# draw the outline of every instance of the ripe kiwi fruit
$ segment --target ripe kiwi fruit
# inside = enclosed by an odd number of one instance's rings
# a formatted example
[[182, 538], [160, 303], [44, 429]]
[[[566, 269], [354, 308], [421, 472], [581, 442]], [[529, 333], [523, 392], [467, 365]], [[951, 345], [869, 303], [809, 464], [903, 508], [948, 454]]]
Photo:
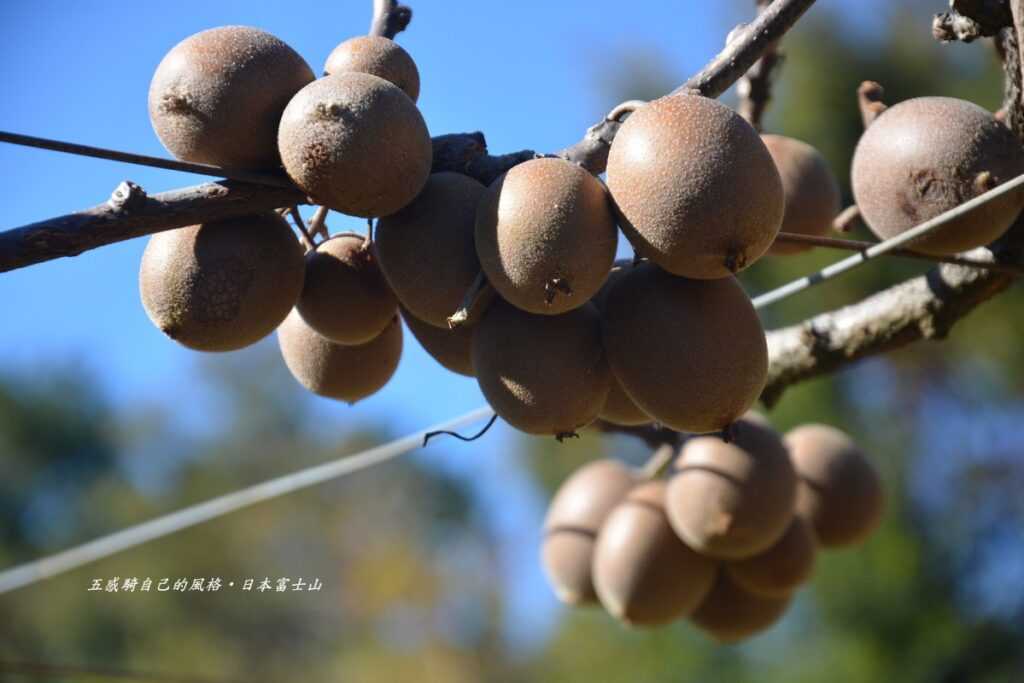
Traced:
[[596, 308], [590, 303], [558, 316], [544, 316], [527, 313], [501, 300], [496, 300], [477, 325], [472, 339], [472, 361], [481, 390], [494, 411], [514, 427], [531, 434], [568, 435], [592, 422], [603, 407], [609, 388], [611, 378], [601, 341], [601, 320]]
[[745, 590], [767, 597], [785, 598], [811, 577], [814, 567], [817, 545], [813, 530], [803, 518], [798, 515], [793, 517], [787, 530], [779, 540], [764, 552], [743, 560], [725, 563], [724, 567], [734, 581]]
[[[1024, 148], [1012, 132], [984, 109], [968, 101], [945, 97], [923, 97], [904, 101], [886, 109], [864, 132], [854, 152], [851, 175], [852, 190], [862, 217], [879, 238], [890, 238], [942, 213], [1024, 172]], [[934, 255], [948, 255], [990, 243], [1005, 232], [1021, 211], [1024, 193], [1015, 191], [988, 202], [927, 236], [910, 244], [911, 249]]]
[[397, 312], [398, 302], [381, 272], [373, 249], [363, 236], [353, 233], [342, 233], [320, 243], [316, 249], [307, 253], [304, 286], [296, 307], [304, 320], [321, 335], [333, 342], [348, 345], [364, 344], [377, 337], [390, 323]]
[[874, 466], [848, 436], [840, 430], [826, 425], [809, 424], [795, 428], [786, 434], [785, 441], [800, 483], [797, 492], [796, 511], [812, 525], [819, 543], [825, 547], [842, 547], [862, 542], [879, 524], [885, 505], [885, 497], [882, 482]]
[[413, 201], [395, 214], [381, 218], [375, 230], [375, 244], [383, 272], [402, 304], [419, 319], [440, 328], [448, 328], [447, 318], [458, 309], [466, 292], [481, 270], [474, 243], [474, 227], [477, 206], [487, 187], [463, 174], [443, 172], [431, 175], [422, 191]]
[[262, 168], [278, 166], [277, 132], [282, 113], [292, 96], [315, 78], [312, 70], [294, 50], [277, 38], [261, 30], [240, 26], [228, 26], [199, 32], [178, 43], [161, 61], [151, 82], [148, 100], [150, 118], [155, 131], [166, 149], [178, 159], [230, 167]]
[[767, 550], [783, 536], [792, 521], [797, 493], [797, 476], [781, 438], [772, 428], [750, 419], [740, 419], [730, 427], [731, 442], [727, 443], [717, 436], [694, 437], [685, 443], [674, 465], [667, 491], [666, 511], [674, 529], [689, 546], [709, 557], [733, 560], [751, 557]]
[[294, 96], [285, 108], [278, 133], [278, 145], [285, 170], [294, 182], [317, 203], [347, 214], [365, 217], [377, 217], [393, 213], [414, 199], [426, 183], [432, 164], [432, 142], [424, 120], [416, 106], [398, 87], [379, 77], [359, 72], [345, 72], [321, 78], [307, 85]]
[[286, 221], [274, 211], [201, 224], [158, 233], [151, 237], [142, 256], [139, 280], [142, 303], [151, 321], [169, 337], [189, 348], [204, 351], [231, 351], [253, 344], [273, 331], [295, 303], [302, 289], [303, 271], [302, 249]]
[[418, 319], [402, 307], [402, 317], [410, 331], [428, 354], [449, 371], [469, 377], [475, 377], [472, 362], [471, 348], [473, 328], [468, 326], [461, 326], [450, 329], [443, 329], [429, 324]]
[[605, 280], [614, 261], [617, 243], [617, 230], [607, 193], [601, 181], [579, 166], [560, 158], [538, 158], [515, 166], [491, 185], [480, 202], [476, 218], [476, 247], [482, 268], [492, 286], [508, 302], [530, 313], [557, 315], [583, 305], [597, 292]]
[[791, 596], [769, 597], [756, 594], [746, 590], [734, 581], [728, 571], [719, 571], [711, 589], [691, 617], [694, 624], [720, 642], [725, 643], [733, 643], [747, 638], [770, 627], [782, 617], [792, 600]]
[[665, 482], [654, 480], [637, 485], [608, 515], [598, 535], [593, 554], [592, 574], [594, 586], [602, 604], [613, 616], [630, 624], [647, 626], [662, 624], [690, 614], [702, 601], [711, 587], [716, 571], [716, 562], [693, 551], [672, 530], [664, 512]]
[[677, 430], [698, 433], [721, 430], [747, 411], [757, 399], [766, 381], [768, 362], [765, 334], [752, 304], [734, 277], [700, 281], [673, 276], [648, 262], [629, 268], [608, 294], [604, 312], [604, 343], [614, 375], [637, 406], [660, 423]]
[[639, 255], [645, 256], [673, 274], [699, 279], [724, 278], [752, 264], [771, 246], [782, 222], [784, 210], [783, 185], [770, 153], [754, 128], [735, 112], [715, 100], [692, 94], [679, 94], [656, 99], [633, 112], [619, 130], [609, 152], [607, 168], [608, 186], [619, 215], [619, 224]]
[[[800, 140], [780, 135], [763, 134], [762, 139], [771, 155], [781, 178], [785, 197], [785, 209], [781, 231], [810, 236], [824, 236], [831, 230], [832, 222], [839, 211], [841, 198], [838, 184], [825, 159], [814, 147]], [[810, 249], [810, 245], [775, 241], [768, 252], [777, 255], [795, 254]]]
[[411, 57], [398, 43], [381, 36], [358, 36], [340, 43], [328, 56], [324, 68], [324, 76], [347, 72], [359, 72], [371, 74], [387, 80], [401, 89], [414, 103], [418, 98], [420, 87], [420, 77], [415, 63]]
[[551, 502], [544, 525], [544, 538], [542, 548], [542, 564], [547, 578], [559, 600], [570, 605], [592, 604], [598, 600], [590, 577], [595, 539], [607, 515], [626, 495], [636, 483], [636, 477], [630, 469], [618, 461], [603, 459], [586, 464], [571, 475], [560, 487]]
[[385, 385], [396, 371], [401, 355], [403, 343], [402, 328], [397, 315], [378, 337], [365, 344], [352, 346], [337, 344], [320, 335], [304, 321], [297, 310], [293, 310], [277, 330], [279, 346], [286, 365], [298, 382], [313, 393], [352, 404], [375, 393]]

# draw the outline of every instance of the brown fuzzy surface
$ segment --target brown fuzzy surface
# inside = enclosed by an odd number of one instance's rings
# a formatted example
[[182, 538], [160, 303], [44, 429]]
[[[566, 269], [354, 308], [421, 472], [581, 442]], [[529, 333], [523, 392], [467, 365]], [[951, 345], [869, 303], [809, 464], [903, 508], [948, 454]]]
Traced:
[[286, 366], [299, 383], [313, 393], [352, 404], [379, 391], [395, 373], [401, 356], [403, 344], [402, 328], [397, 315], [377, 338], [364, 345], [350, 346], [336, 344], [319, 335], [305, 323], [297, 311], [293, 310], [278, 329], [278, 342]]
[[426, 183], [432, 164], [432, 142], [424, 120], [416, 106], [398, 87], [379, 77], [364, 73], [346, 72], [320, 78], [298, 92], [285, 109], [278, 134], [278, 144], [285, 169], [294, 182], [317, 203], [346, 214], [364, 217], [377, 217], [394, 213], [414, 199]]
[[[504, 299], [525, 311], [541, 314], [556, 315], [581, 306], [593, 296], [605, 281], [614, 260], [618, 235], [607, 192], [599, 180], [575, 164], [556, 158], [541, 158], [519, 164], [492, 184], [479, 204], [476, 220], [476, 247], [482, 268], [491, 284]], [[553, 286], [560, 281], [567, 289]]]
[[764, 254], [774, 240], [782, 221], [784, 209], [783, 185], [770, 154], [755, 130], [740, 116], [716, 100], [694, 95], [669, 95], [635, 110], [621, 127], [609, 152], [607, 171], [608, 185], [619, 215], [619, 224], [637, 251], [673, 274], [700, 279], [723, 278], [748, 266]]
[[[994, 118], [987, 110], [967, 101], [944, 97], [922, 97], [901, 102], [885, 110], [863, 134], [855, 150], [851, 173], [852, 191], [863, 218], [874, 233], [883, 239], [897, 235], [966, 201], [1024, 172], [1024, 150], [1012, 132]], [[990, 243], [1004, 233], [1021, 210], [1024, 193], [1011, 192], [978, 208], [945, 226], [937, 232], [911, 244], [910, 248], [930, 254], [953, 254]], [[978, 186], [975, 178], [984, 171], [990, 174], [992, 184]]]
[[771, 598], [758, 595], [745, 590], [733, 581], [727, 571], [720, 571], [709, 593], [691, 617], [692, 622], [720, 642], [729, 643], [740, 641], [768, 628], [781, 618], [792, 601], [792, 597]]
[[613, 373], [608, 396], [599, 415], [600, 419], [615, 425], [626, 426], [636, 426], [649, 424], [653, 422], [651, 416], [644, 412], [629, 396]]
[[439, 328], [448, 329], [447, 319], [458, 309], [466, 292], [481, 270], [474, 242], [475, 219], [477, 206], [486, 189], [480, 182], [461, 174], [444, 172], [431, 175], [422, 191], [410, 204], [394, 214], [381, 218], [375, 230], [375, 244], [383, 273], [403, 305], [417, 318]]
[[315, 78], [312, 70], [294, 50], [277, 38], [258, 29], [240, 26], [228, 26], [202, 31], [183, 40], [164, 57], [154, 74], [149, 91], [149, 113], [154, 130], [168, 151], [178, 159], [237, 168], [272, 168], [278, 166], [277, 132], [282, 113], [293, 95]]
[[742, 415], [757, 399], [765, 383], [768, 361], [764, 331], [750, 301], [734, 277], [711, 280], [693, 280], [670, 275], [649, 262], [632, 267], [611, 289], [605, 307], [604, 342], [611, 368], [631, 399], [655, 420], [676, 430], [697, 433], [718, 431]]
[[417, 101], [420, 90], [420, 76], [415, 63], [409, 54], [398, 43], [381, 36], [358, 36], [340, 43], [328, 56], [324, 68], [324, 76], [346, 72], [359, 72], [372, 74], [388, 81], [400, 88], [413, 102]]
[[426, 352], [445, 368], [452, 372], [469, 377], [476, 377], [473, 369], [471, 348], [473, 332], [473, 328], [469, 326], [462, 326], [452, 329], [441, 329], [418, 319], [402, 308], [402, 317], [410, 331]]
[[725, 564], [725, 569], [739, 586], [746, 590], [766, 597], [785, 598], [812, 577], [818, 545], [812, 527], [799, 516], [794, 516], [788, 528], [781, 538], [766, 551], [747, 559]]
[[795, 428], [786, 434], [785, 441], [800, 482], [797, 499], [797, 513], [810, 522], [821, 545], [825, 547], [840, 547], [860, 543], [879, 525], [885, 506], [885, 496], [881, 480], [873, 465], [845, 433], [827, 425], [808, 424]]
[[141, 260], [139, 284], [142, 303], [151, 321], [169, 337], [189, 348], [205, 351], [231, 351], [255, 343], [273, 331], [295, 303], [302, 289], [303, 269], [302, 249], [286, 221], [273, 211], [157, 233], [150, 238]]
[[544, 316], [527, 313], [497, 299], [476, 327], [472, 344], [472, 358], [479, 385], [486, 399], [498, 414], [512, 426], [526, 433], [556, 435], [572, 433], [593, 421], [604, 404], [610, 386], [610, 373], [601, 343], [601, 323], [596, 308], [588, 304], [558, 316]]
[[362, 236], [352, 233], [334, 235], [307, 254], [304, 285], [297, 307], [304, 320], [321, 335], [334, 342], [349, 345], [365, 344], [375, 338], [388, 326], [398, 309], [398, 301], [381, 272], [373, 251]]
[[592, 569], [594, 586], [602, 604], [615, 617], [633, 625], [656, 625], [666, 623], [689, 614], [700, 604], [710, 589], [716, 573], [716, 562], [696, 553], [681, 541], [672, 530], [664, 513], [665, 485], [663, 481], [650, 481], [639, 485], [607, 517], [597, 538]]
[[[838, 184], [825, 159], [814, 147], [800, 140], [780, 135], [764, 134], [762, 139], [773, 159], [781, 177], [785, 198], [785, 210], [781, 231], [812, 236], [826, 236], [831, 230], [832, 222], [840, 210], [841, 197]], [[769, 254], [780, 255], [797, 253], [811, 249], [810, 245], [775, 242], [769, 250]]]

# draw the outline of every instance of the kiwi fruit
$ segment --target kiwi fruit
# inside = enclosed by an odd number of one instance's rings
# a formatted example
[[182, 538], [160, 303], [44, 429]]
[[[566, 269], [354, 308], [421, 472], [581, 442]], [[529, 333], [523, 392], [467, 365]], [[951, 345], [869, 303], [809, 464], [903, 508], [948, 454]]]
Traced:
[[[855, 149], [851, 173], [852, 190], [862, 217], [874, 233], [883, 239], [893, 237], [966, 201], [1024, 172], [1024, 149], [1014, 134], [988, 111], [968, 101], [945, 97], [923, 97], [904, 101], [886, 109], [865, 131]], [[1021, 210], [1024, 193], [1011, 192], [983, 205], [909, 245], [914, 250], [933, 255], [949, 255], [990, 243], [1007, 230]]]
[[691, 620], [696, 626], [722, 643], [733, 643], [747, 638], [770, 627], [782, 617], [792, 600], [792, 596], [774, 597], [762, 596], [744, 589], [736, 582], [727, 571], [719, 571], [709, 592], [691, 616]]
[[475, 227], [476, 247], [482, 268], [492, 286], [505, 300], [525, 311], [538, 314], [557, 315], [581, 306], [591, 299], [604, 282], [614, 261], [617, 244], [617, 229], [606, 191], [601, 181], [579, 166], [560, 158], [539, 158], [517, 165], [493, 182], [479, 203]]
[[429, 324], [418, 319], [402, 307], [401, 311], [402, 317], [410, 331], [428, 354], [449, 371], [469, 377], [475, 377], [472, 362], [471, 348], [473, 328], [468, 326], [461, 326], [450, 329], [443, 329]]
[[360, 345], [343, 345], [332, 342], [319, 334], [305, 322], [297, 310], [293, 310], [278, 329], [278, 341], [285, 364], [299, 383], [315, 394], [352, 404], [377, 392], [388, 382], [397, 369], [403, 346], [402, 327], [396, 314], [380, 335], [368, 343]]
[[544, 538], [542, 548], [542, 564], [547, 578], [559, 600], [570, 605], [592, 604], [598, 600], [590, 578], [594, 543], [601, 526], [608, 514], [625, 496], [636, 482], [636, 477], [630, 469], [618, 461], [603, 459], [586, 464], [571, 475], [560, 487], [551, 502], [544, 525]]
[[324, 68], [324, 75], [329, 75], [347, 72], [358, 72], [371, 74], [387, 80], [401, 89], [413, 102], [417, 101], [420, 89], [420, 76], [415, 63], [409, 54], [397, 42], [381, 36], [358, 36], [340, 43], [328, 56]]
[[590, 303], [558, 316], [536, 315], [521, 310], [499, 299], [495, 301], [477, 325], [472, 339], [472, 362], [482, 393], [498, 415], [515, 428], [528, 433], [562, 436], [571, 434], [595, 420], [607, 399], [611, 378], [601, 341], [601, 320], [596, 308]]
[[735, 560], [751, 557], [767, 550], [783, 536], [792, 521], [797, 493], [797, 477], [783, 441], [773, 429], [750, 419], [739, 419], [730, 429], [731, 442], [727, 443], [717, 436], [693, 437], [685, 443], [673, 467], [673, 472], [667, 488], [666, 511], [674, 529], [687, 544], [702, 554], [719, 559]]
[[[789, 137], [764, 133], [761, 138], [771, 155], [781, 178], [785, 199], [785, 208], [781, 231], [810, 236], [824, 236], [831, 230], [832, 222], [840, 210], [841, 197], [838, 184], [825, 159], [814, 147], [802, 141]], [[768, 252], [775, 255], [795, 254], [810, 249], [811, 245], [776, 241]]]
[[785, 598], [811, 577], [814, 567], [817, 545], [813, 530], [803, 518], [797, 515], [793, 518], [783, 536], [767, 550], [747, 559], [726, 563], [724, 567], [734, 581], [745, 590], [767, 597]]
[[885, 507], [885, 496], [880, 476], [870, 461], [848, 436], [836, 428], [819, 424], [809, 424], [795, 428], [786, 434], [785, 441], [799, 481], [795, 511], [810, 523], [820, 544], [825, 547], [838, 547], [856, 544], [863, 541], [879, 524]]
[[432, 165], [432, 142], [424, 120], [416, 106], [398, 87], [380, 77], [358, 72], [345, 72], [321, 78], [307, 85], [294, 96], [285, 108], [278, 133], [278, 145], [284, 167], [290, 177], [314, 202], [346, 214], [364, 217], [377, 217], [394, 213], [413, 200], [425, 185]]
[[448, 328], [447, 318], [458, 309], [467, 290], [481, 270], [474, 243], [474, 227], [477, 206], [487, 187], [463, 174], [443, 172], [430, 175], [424, 188], [414, 200], [398, 212], [380, 219], [375, 230], [375, 244], [383, 272], [402, 304], [416, 317], [439, 328]]
[[272, 168], [279, 164], [277, 133], [282, 113], [292, 97], [315, 78], [306, 62], [291, 48], [273, 35], [257, 29], [243, 26], [228, 26], [203, 31], [187, 38], [175, 46], [158, 65], [149, 89], [148, 106], [153, 128], [168, 151], [177, 159], [237, 168]]
[[[635, 404], [613, 373], [607, 399], [599, 417], [603, 420], [612, 424], [623, 426], [637, 426], [651, 423], [653, 419]], [[598, 293], [593, 297], [592, 302], [602, 312], [608, 293], [613, 285], [628, 271], [624, 266], [615, 265], [612, 269]]]
[[336, 343], [351, 345], [364, 344], [377, 337], [390, 323], [397, 312], [398, 302], [381, 272], [373, 249], [363, 236], [353, 233], [342, 233], [322, 242], [313, 250], [307, 253], [304, 286], [296, 307], [307, 323], [322, 336]]
[[764, 332], [754, 307], [734, 277], [699, 281], [670, 275], [649, 262], [629, 268], [608, 294], [604, 312], [604, 342], [612, 372], [635, 404], [656, 421], [677, 430], [695, 433], [720, 431], [753, 406], [765, 384], [768, 365], [767, 347]]
[[593, 583], [602, 605], [615, 617], [630, 624], [646, 626], [663, 624], [688, 615], [701, 603], [711, 587], [716, 573], [716, 562], [695, 552], [680, 540], [672, 530], [664, 512], [665, 482], [657, 480], [638, 484], [608, 515], [598, 535], [593, 554]]
[[675, 94], [651, 102], [633, 112], [619, 129], [608, 155], [607, 182], [619, 216], [619, 224], [639, 255], [644, 256], [675, 275], [704, 279], [726, 277], [752, 264], [771, 246], [782, 223], [785, 199], [781, 180], [770, 153], [754, 128], [735, 112], [715, 100], [692, 94]]
[[303, 271], [302, 248], [286, 221], [274, 211], [200, 224], [155, 234], [149, 239], [141, 261], [139, 284], [142, 303], [150, 320], [169, 337], [187, 347], [203, 351], [231, 351], [253, 344], [272, 332], [296, 302], [302, 289]]

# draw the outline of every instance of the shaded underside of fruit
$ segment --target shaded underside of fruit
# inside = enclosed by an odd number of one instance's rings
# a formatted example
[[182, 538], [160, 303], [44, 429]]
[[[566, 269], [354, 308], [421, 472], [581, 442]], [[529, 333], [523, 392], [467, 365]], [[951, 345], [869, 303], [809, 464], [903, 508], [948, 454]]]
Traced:
[[462, 326], [451, 329], [442, 329], [421, 321], [404, 309], [402, 309], [402, 317], [411, 332], [427, 353], [441, 365], [452, 372], [469, 377], [475, 376], [472, 364], [472, 327]]
[[[839, 212], [841, 197], [838, 184], [825, 159], [814, 147], [800, 140], [780, 135], [764, 134], [762, 138], [779, 172], [785, 196], [785, 210], [781, 231], [810, 236], [826, 236], [831, 229], [833, 220]], [[775, 241], [768, 253], [781, 255], [797, 253], [812, 248], [810, 245]]]

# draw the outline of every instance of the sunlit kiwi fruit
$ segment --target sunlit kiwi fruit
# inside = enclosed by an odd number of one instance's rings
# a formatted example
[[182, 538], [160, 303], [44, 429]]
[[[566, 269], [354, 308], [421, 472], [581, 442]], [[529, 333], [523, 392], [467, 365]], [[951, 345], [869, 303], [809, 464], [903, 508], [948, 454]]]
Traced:
[[374, 75], [393, 83], [415, 102], [418, 98], [420, 87], [420, 77], [415, 63], [409, 54], [397, 43], [387, 38], [379, 36], [357, 36], [341, 43], [329, 54], [324, 67], [324, 75], [329, 75], [347, 72], [360, 72]]
[[436, 327], [418, 319], [402, 307], [402, 317], [411, 332], [427, 353], [445, 368], [452, 372], [474, 378], [471, 349], [473, 328], [469, 326], [460, 326], [452, 329]]
[[[781, 177], [785, 198], [785, 210], [781, 231], [810, 236], [824, 236], [830, 231], [833, 220], [840, 209], [840, 193], [838, 184], [825, 159], [813, 146], [796, 139], [780, 135], [764, 134], [762, 139], [770, 153]], [[773, 254], [792, 254], [811, 249], [810, 245], [776, 241], [769, 250]]]
[[792, 596], [776, 597], [766, 597], [747, 591], [735, 582], [727, 571], [719, 571], [711, 589], [691, 617], [692, 622], [719, 642], [732, 643], [748, 638], [770, 627], [782, 617], [792, 600]]
[[789, 527], [780, 539], [768, 549], [747, 559], [724, 563], [725, 569], [733, 580], [745, 590], [767, 597], [785, 598], [811, 577], [814, 568], [817, 545], [813, 530], [803, 518], [797, 515], [793, 517]]
[[258, 29], [240, 26], [228, 26], [202, 31], [183, 40], [164, 57], [154, 74], [149, 91], [149, 111], [152, 124], [163, 145], [178, 159], [231, 167], [274, 167], [279, 163], [277, 132], [282, 113], [293, 95], [315, 78], [305, 60], [281, 40]]

